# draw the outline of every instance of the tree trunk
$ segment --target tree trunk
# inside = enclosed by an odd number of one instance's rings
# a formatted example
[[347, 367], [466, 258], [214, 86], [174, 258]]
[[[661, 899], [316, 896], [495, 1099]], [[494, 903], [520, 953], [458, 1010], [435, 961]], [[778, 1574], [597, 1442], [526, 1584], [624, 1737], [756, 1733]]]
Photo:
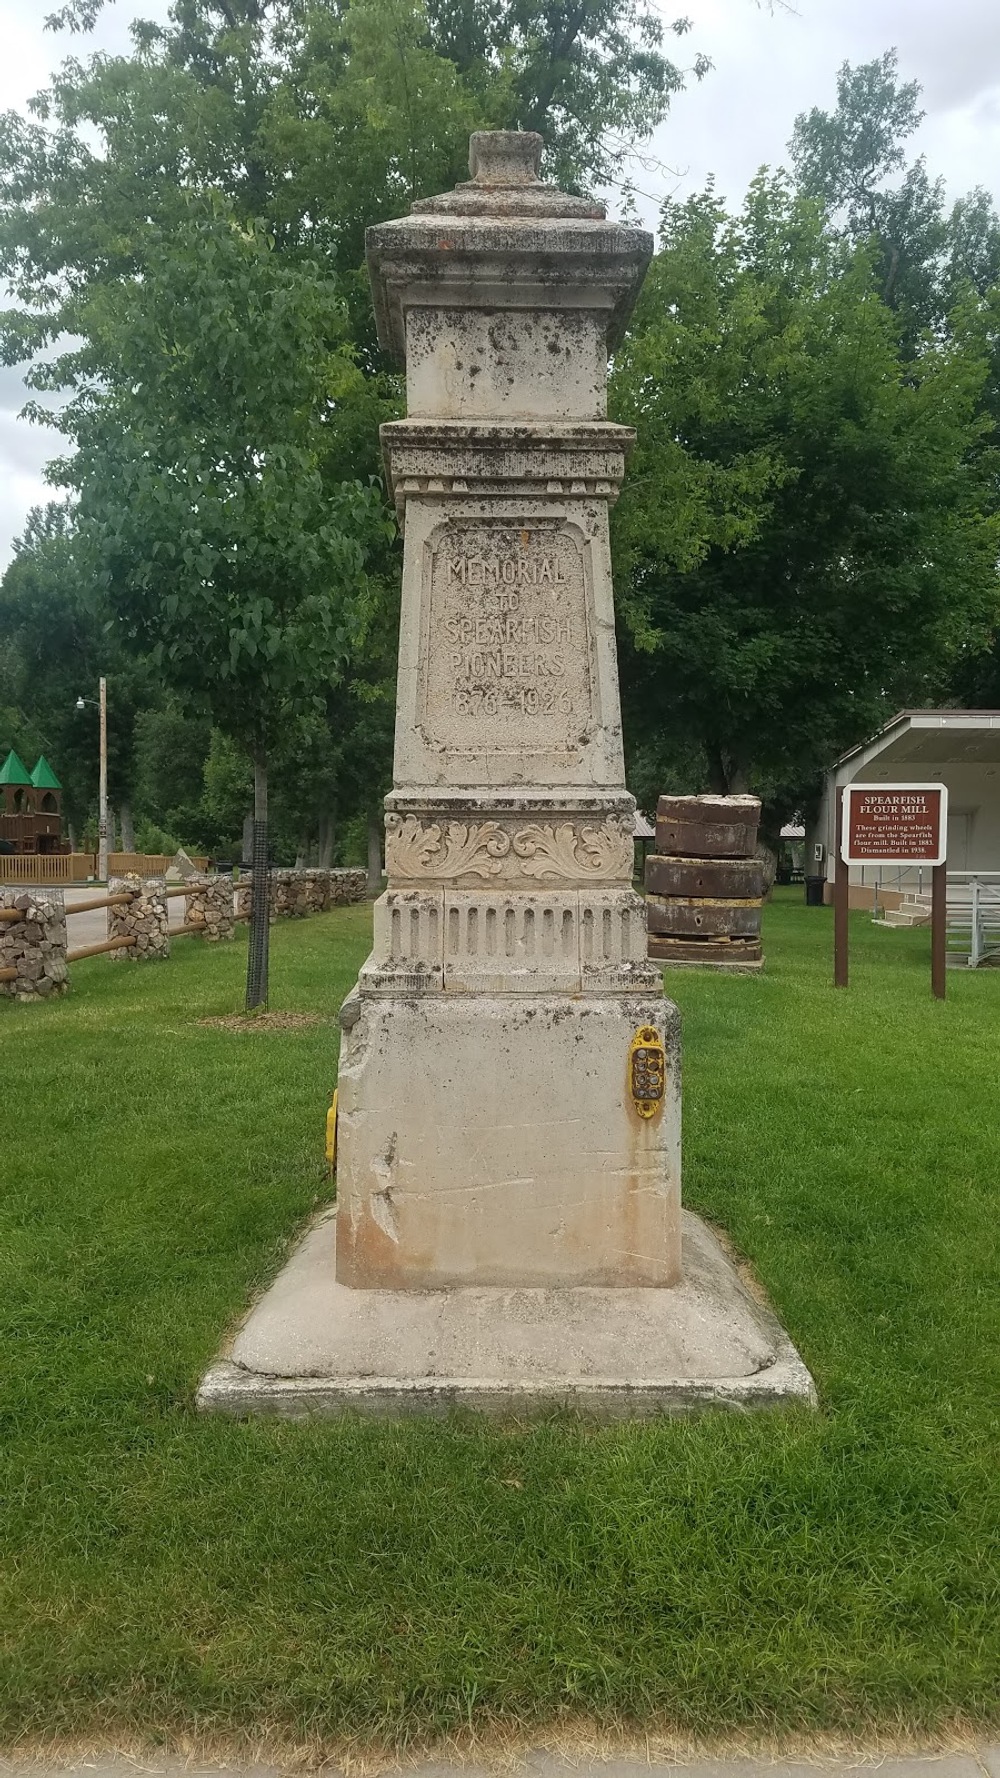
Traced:
[[369, 815], [367, 826], [368, 871], [367, 894], [372, 897], [377, 897], [381, 894], [383, 869], [382, 860], [382, 843], [383, 823], [381, 814]]
[[134, 825], [130, 802], [123, 801], [120, 812], [121, 830], [121, 848], [124, 853], [135, 853], [136, 849]]
[[252, 901], [247, 965], [246, 1008], [248, 1012], [266, 1008], [268, 996], [269, 936], [269, 893], [270, 889], [268, 845], [267, 762], [266, 754], [262, 750], [254, 755], [254, 799], [252, 865]]
[[324, 869], [330, 868], [333, 860], [334, 840], [334, 820], [330, 812], [320, 815], [318, 827], [318, 867]]
[[304, 830], [299, 837], [294, 868], [299, 871], [303, 870], [307, 867], [310, 845], [310, 834]]
[[77, 851], [77, 836], [75, 827], [72, 822], [67, 822], [67, 837], [71, 852], [74, 853]]
[[116, 811], [109, 804], [107, 818], [107, 848], [109, 854], [118, 852], [120, 848], [118, 843]]
[[252, 868], [253, 850], [253, 830], [254, 818], [252, 812], [246, 815], [243, 822], [242, 839], [241, 865]]

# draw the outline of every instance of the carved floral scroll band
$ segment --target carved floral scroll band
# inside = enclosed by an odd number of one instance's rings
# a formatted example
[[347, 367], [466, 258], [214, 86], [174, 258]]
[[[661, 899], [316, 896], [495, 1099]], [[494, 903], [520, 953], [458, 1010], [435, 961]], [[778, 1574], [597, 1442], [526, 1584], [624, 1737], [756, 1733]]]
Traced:
[[489, 879], [518, 877], [618, 881], [632, 878], [633, 846], [630, 821], [610, 818], [592, 826], [567, 820], [556, 824], [530, 823], [510, 829], [496, 821], [431, 823], [425, 826], [416, 816], [388, 815], [386, 822], [386, 864], [389, 877], [407, 881], [455, 879], [468, 875]]

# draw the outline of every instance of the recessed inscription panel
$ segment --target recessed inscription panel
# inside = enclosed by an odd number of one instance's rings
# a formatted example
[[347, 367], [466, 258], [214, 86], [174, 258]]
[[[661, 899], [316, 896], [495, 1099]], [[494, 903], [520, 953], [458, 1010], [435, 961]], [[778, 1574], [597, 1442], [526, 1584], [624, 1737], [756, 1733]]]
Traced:
[[422, 724], [428, 744], [453, 754], [581, 752], [595, 721], [584, 538], [566, 526], [477, 523], [442, 525], [427, 542], [425, 557], [425, 629], [422, 669]]

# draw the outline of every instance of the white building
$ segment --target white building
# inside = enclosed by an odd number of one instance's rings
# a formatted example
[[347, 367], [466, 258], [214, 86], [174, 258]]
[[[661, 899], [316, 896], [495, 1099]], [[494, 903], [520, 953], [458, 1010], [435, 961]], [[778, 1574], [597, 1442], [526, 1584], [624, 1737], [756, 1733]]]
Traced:
[[[948, 872], [1000, 874], [1000, 710], [922, 710], [900, 711], [874, 739], [845, 753], [828, 775], [816, 828], [811, 830], [807, 846], [806, 873], [826, 878], [825, 900], [831, 901], [835, 872], [836, 791], [854, 782], [944, 783], [948, 790]], [[850, 868], [850, 905], [872, 907], [876, 894], [881, 907], [896, 908], [905, 893], [930, 888], [930, 872], [871, 865]]]

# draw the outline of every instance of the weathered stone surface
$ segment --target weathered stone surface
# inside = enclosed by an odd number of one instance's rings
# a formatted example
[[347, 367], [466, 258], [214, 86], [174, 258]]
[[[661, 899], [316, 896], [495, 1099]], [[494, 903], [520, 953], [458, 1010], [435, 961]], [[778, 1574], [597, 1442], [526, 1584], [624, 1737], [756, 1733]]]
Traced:
[[606, 221], [601, 206], [561, 193], [537, 179], [538, 138], [488, 133], [471, 144], [472, 183], [368, 232], [368, 251], [381, 343], [406, 362], [408, 417], [382, 429], [387, 468], [405, 536], [393, 792], [386, 801], [386, 892], [376, 904], [373, 947], [341, 1055], [339, 1169], [341, 1274], [355, 1286], [596, 1279], [669, 1283], [678, 1276], [679, 1134], [675, 1065], [666, 1102], [644, 1121], [628, 1094], [628, 1050], [639, 1021], [661, 1029], [676, 1060], [675, 1019], [646, 956], [645, 908], [632, 889], [634, 800], [625, 792], [608, 525], [633, 434], [606, 421], [606, 357], [625, 320], [652, 251], [648, 235]]
[[[355, 904], [367, 898], [367, 873], [364, 869], [342, 868], [332, 869], [314, 868], [305, 870], [283, 869], [271, 871], [269, 917], [272, 922], [279, 917], [303, 917], [308, 913], [324, 911], [330, 906]], [[252, 878], [242, 876], [235, 886], [235, 918], [242, 920], [249, 918], [253, 900]]]
[[756, 844], [757, 826], [734, 822], [724, 823], [719, 822], [667, 820], [658, 816], [656, 823], [656, 850], [658, 855], [703, 859], [716, 858], [744, 858], [752, 855]]
[[0, 909], [17, 912], [17, 920], [0, 920], [0, 971], [16, 970], [15, 979], [0, 982], [0, 996], [26, 1002], [42, 1000], [68, 991], [68, 972], [66, 963], [67, 929], [62, 890], [45, 888], [29, 892], [0, 888]]
[[748, 971], [760, 969], [761, 903], [765, 874], [762, 860], [755, 855], [760, 800], [747, 796], [663, 796], [658, 800], [656, 830], [657, 853], [645, 859], [645, 876], [649, 958], [678, 965], [701, 965]]
[[355, 1410], [373, 1414], [442, 1413], [458, 1405], [506, 1415], [565, 1403], [606, 1418], [692, 1411], [707, 1406], [745, 1408], [814, 1403], [814, 1386], [800, 1358], [768, 1307], [747, 1293], [734, 1267], [704, 1224], [688, 1213], [684, 1215], [684, 1280], [669, 1290], [624, 1286], [553, 1289], [525, 1286], [406, 1291], [352, 1290], [338, 1281], [330, 1261], [334, 1230], [328, 1218], [315, 1225], [236, 1337], [230, 1355], [209, 1372], [198, 1395], [202, 1409], [237, 1414], [258, 1411], [294, 1416]]
[[732, 823], [756, 827], [759, 822], [761, 806], [759, 798], [748, 795], [669, 795], [659, 796], [657, 804], [657, 818], [668, 823]]
[[650, 959], [672, 967], [712, 967], [738, 973], [758, 973], [762, 967], [763, 955], [760, 940], [735, 938], [713, 939], [683, 938], [651, 933], [648, 940], [648, 954]]
[[108, 909], [108, 938], [128, 938], [135, 942], [111, 951], [108, 955], [112, 962], [140, 962], [164, 960], [170, 956], [169, 905], [163, 879], [145, 879], [131, 873], [122, 877], [110, 879], [108, 887], [110, 896], [125, 890], [130, 892], [131, 899], [128, 903]]
[[190, 924], [201, 924], [206, 942], [228, 941], [234, 937], [234, 887], [230, 877], [223, 875], [209, 875], [195, 873], [186, 878], [186, 921]]
[[564, 812], [564, 819], [527, 819], [527, 815], [508, 809], [486, 812], [478, 808], [401, 814], [391, 811], [386, 818], [386, 869], [395, 884], [441, 883], [457, 888], [508, 885], [523, 889], [543, 884], [621, 884], [629, 881], [633, 863], [632, 815], [627, 808], [619, 813], [604, 807], [591, 816], [584, 810]]
[[605, 420], [606, 354], [620, 335], [652, 250], [647, 234], [607, 222], [601, 207], [546, 187], [537, 177], [538, 138], [506, 132], [473, 138], [470, 183], [368, 233], [368, 255], [381, 345], [407, 364], [408, 417], [382, 429], [387, 471], [405, 537], [393, 788], [387, 800], [387, 892], [376, 902], [373, 951], [341, 1013], [336, 1243], [328, 1222], [310, 1236], [308, 1265], [293, 1260], [233, 1354], [202, 1386], [201, 1406], [286, 1412], [432, 1410], [458, 1402], [503, 1410], [562, 1400], [617, 1413], [811, 1396], [811, 1383], [780, 1331], [764, 1328], [741, 1298], [742, 1332], [727, 1339], [727, 1290], [700, 1290], [696, 1242], [690, 1279], [681, 1283], [679, 1019], [647, 957], [644, 904], [632, 891], [634, 800], [625, 792], [608, 523], [632, 433]]
[[[362, 993], [348, 1008], [339, 1069], [338, 1182], [338, 1277], [353, 1286], [414, 1289], [467, 1284], [671, 1284], [678, 1278], [680, 1187], [680, 1062], [677, 1012], [659, 993], [609, 995], [441, 993], [381, 999]], [[628, 1090], [628, 1051], [634, 1033], [654, 1025], [667, 1049], [666, 1090], [662, 1113], [646, 1121], [637, 1115]]]
[[645, 902], [649, 933], [708, 938], [731, 937], [760, 938], [761, 906], [760, 901], [728, 901], [706, 898], [679, 898], [667, 899], [650, 895]]
[[674, 858], [650, 853], [645, 860], [645, 887], [648, 895], [721, 898], [736, 900], [759, 900], [764, 892], [764, 870], [760, 859], [729, 859], [725, 860]]

